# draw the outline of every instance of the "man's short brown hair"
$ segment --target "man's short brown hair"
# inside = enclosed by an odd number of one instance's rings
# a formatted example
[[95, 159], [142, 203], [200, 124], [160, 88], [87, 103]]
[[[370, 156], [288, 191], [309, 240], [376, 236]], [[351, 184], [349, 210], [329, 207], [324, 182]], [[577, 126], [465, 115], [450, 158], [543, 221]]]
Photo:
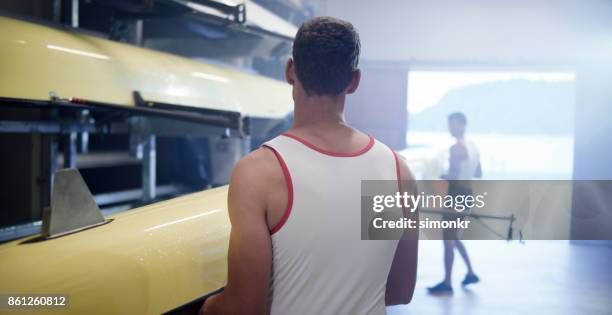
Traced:
[[331, 17], [317, 17], [302, 24], [297, 33], [293, 45], [293, 57], [297, 76], [308, 95], [337, 95], [343, 92], [349, 85], [358, 66], [360, 50], [360, 40], [357, 32], [351, 23]]

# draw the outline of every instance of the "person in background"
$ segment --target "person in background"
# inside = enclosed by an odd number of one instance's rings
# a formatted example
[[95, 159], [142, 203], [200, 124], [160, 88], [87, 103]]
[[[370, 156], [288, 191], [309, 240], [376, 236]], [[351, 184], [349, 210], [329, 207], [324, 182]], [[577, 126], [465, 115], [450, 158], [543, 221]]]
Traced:
[[315, 314], [319, 315], [386, 314], [386, 305], [405, 304], [411, 301], [416, 279], [418, 229], [413, 231], [413, 236], [402, 240], [361, 241], [361, 180], [374, 179], [414, 182], [411, 174], [403, 159], [383, 143], [366, 134], [347, 125], [344, 119], [345, 97], [357, 90], [361, 75], [358, 65], [360, 46], [358, 34], [350, 23], [330, 17], [319, 17], [304, 23], [299, 29], [294, 40], [293, 53], [286, 66], [286, 80], [292, 87], [294, 103], [294, 124], [290, 130], [271, 140], [239, 161], [235, 167], [229, 184], [228, 205], [231, 228], [228, 257], [228, 282], [223, 292], [206, 299], [201, 311], [204, 315], [225, 314], [282, 314]]
[[[446, 174], [441, 176], [448, 181], [448, 195], [454, 196], [459, 195], [472, 195], [471, 178], [482, 178], [482, 171], [477, 146], [471, 141], [465, 138], [465, 134], [467, 122], [466, 116], [460, 112], [455, 112], [448, 115], [448, 127], [451, 135], [456, 139], [456, 143], [451, 146], [449, 150], [449, 166]], [[454, 250], [457, 249], [464, 261], [468, 270], [466, 275], [462, 283], [463, 286], [479, 282], [479, 278], [474, 272], [470, 259], [464, 244], [458, 237], [458, 229], [443, 229], [444, 258], [445, 276], [443, 281], [432, 287], [428, 287], [428, 291], [433, 294], [453, 293], [451, 279], [454, 260]], [[453, 220], [457, 218], [457, 214], [444, 214], [441, 220]]]

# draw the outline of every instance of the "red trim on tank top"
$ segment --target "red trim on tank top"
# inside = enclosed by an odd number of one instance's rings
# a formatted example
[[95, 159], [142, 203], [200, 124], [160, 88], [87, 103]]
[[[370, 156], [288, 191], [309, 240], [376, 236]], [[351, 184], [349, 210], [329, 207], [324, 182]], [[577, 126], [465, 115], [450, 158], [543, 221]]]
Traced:
[[361, 155], [365, 153], [371, 149], [375, 143], [374, 138], [370, 135], [368, 135], [369, 141], [367, 145], [361, 149], [355, 152], [351, 153], [343, 153], [335, 152], [323, 149], [311, 143], [305, 139], [290, 133], [284, 131], [281, 135], [291, 138], [300, 142], [311, 149], [323, 154], [336, 157], [353, 157]]
[[275, 226], [271, 228], [270, 233], [272, 235], [279, 231], [287, 221], [290, 215], [292, 209], [293, 201], [293, 186], [291, 176], [289, 171], [284, 160], [278, 152], [277, 150], [270, 146], [264, 144], [264, 146], [272, 150], [278, 161], [281, 167], [285, 180], [288, 192], [288, 199], [286, 208], [279, 222]]

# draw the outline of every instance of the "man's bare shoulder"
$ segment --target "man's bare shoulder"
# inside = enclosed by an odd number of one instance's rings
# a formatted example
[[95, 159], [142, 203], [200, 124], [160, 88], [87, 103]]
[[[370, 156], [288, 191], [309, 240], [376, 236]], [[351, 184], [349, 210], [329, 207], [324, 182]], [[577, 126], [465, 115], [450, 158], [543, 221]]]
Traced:
[[[237, 214], [242, 211], [253, 212], [253, 209], [260, 209], [264, 214], [270, 209], [282, 208], [277, 204], [286, 204], [286, 196], [280, 192], [286, 191], [285, 181], [282, 169], [274, 153], [271, 149], [263, 147], [256, 150], [247, 155], [238, 161], [233, 171], [229, 189], [230, 200], [230, 204], [240, 204], [244, 207], [230, 207], [230, 218], [233, 213]], [[268, 223], [272, 222], [275, 217], [271, 217], [268, 212]]]
[[253, 151], [239, 160], [234, 168], [232, 176], [232, 180], [237, 179], [241, 181], [247, 181], [251, 185], [257, 185], [266, 183], [266, 180], [278, 178], [282, 178], [282, 173], [277, 159], [274, 153], [270, 148], [263, 147]]

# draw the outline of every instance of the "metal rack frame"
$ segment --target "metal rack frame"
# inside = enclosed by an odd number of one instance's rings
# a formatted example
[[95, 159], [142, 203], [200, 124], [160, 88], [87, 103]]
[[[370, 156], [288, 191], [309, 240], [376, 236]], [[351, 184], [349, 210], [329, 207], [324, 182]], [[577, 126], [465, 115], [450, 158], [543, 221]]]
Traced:
[[[83, 152], [87, 150], [89, 134], [130, 134], [130, 150], [142, 163], [142, 172], [141, 201], [147, 203], [158, 198], [156, 181], [157, 147], [157, 136], [210, 136], [216, 134], [223, 137], [237, 137], [248, 141], [250, 137], [250, 119], [237, 112], [193, 107], [149, 101], [144, 100], [136, 90], [133, 95], [136, 106], [125, 106], [75, 98], [63, 99], [51, 92], [49, 101], [0, 98], [0, 114], [5, 108], [20, 109], [37, 108], [53, 111], [51, 116], [58, 119], [29, 121], [0, 119], [0, 133], [34, 133], [56, 135], [50, 143], [49, 191], [52, 189], [53, 175], [58, 169], [57, 161], [59, 141], [62, 141], [64, 158], [62, 168], [77, 168], [77, 155], [79, 144]], [[58, 111], [67, 111], [76, 114], [74, 119], [59, 118]], [[105, 118], [97, 121], [90, 117], [92, 113], [106, 114]], [[116, 125], [118, 120], [127, 121], [127, 127]], [[105, 193], [105, 200], [111, 202], [113, 197]], [[117, 192], [119, 200], [123, 192]], [[78, 133], [82, 141], [79, 143]]]

